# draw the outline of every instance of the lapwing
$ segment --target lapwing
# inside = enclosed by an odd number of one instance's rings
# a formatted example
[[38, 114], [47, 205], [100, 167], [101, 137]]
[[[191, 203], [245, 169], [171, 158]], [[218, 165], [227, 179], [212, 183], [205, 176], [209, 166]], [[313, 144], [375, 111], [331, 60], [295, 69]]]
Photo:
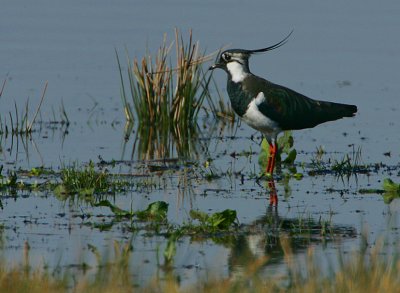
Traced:
[[212, 70], [218, 68], [223, 69], [228, 75], [227, 86], [227, 90], [231, 103], [232, 107], [236, 113], [243, 121], [253, 128], [261, 132], [265, 137], [269, 144], [269, 157], [266, 172], [272, 175], [275, 167], [275, 159], [278, 148], [277, 145], [277, 137], [280, 132], [287, 130], [297, 130], [315, 127], [315, 126], [325, 122], [332, 121], [345, 117], [353, 117], [357, 111], [357, 106], [317, 100], [315, 100], [307, 97], [295, 91], [280, 85], [273, 83], [250, 72], [249, 65], [249, 59], [253, 54], [267, 52], [280, 47], [285, 44], [292, 32], [281, 41], [269, 47], [255, 50], [235, 49], [224, 50], [220, 55], [217, 62], [208, 69]]

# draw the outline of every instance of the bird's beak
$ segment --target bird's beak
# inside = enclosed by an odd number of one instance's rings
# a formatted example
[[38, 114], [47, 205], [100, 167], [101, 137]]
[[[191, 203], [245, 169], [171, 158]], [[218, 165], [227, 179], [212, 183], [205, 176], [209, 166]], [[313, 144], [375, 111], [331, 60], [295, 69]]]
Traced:
[[219, 63], [215, 63], [215, 64], [209, 67], [209, 70], [213, 70], [217, 68], [222, 68], [223, 66], [223, 65]]

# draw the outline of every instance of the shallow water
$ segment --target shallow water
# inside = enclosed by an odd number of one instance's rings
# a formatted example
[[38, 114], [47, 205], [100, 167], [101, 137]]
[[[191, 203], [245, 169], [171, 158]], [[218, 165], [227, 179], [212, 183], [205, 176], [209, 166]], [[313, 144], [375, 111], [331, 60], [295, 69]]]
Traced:
[[[227, 44], [241, 48], [257, 48], [276, 43], [294, 27], [294, 32], [288, 43], [280, 49], [265, 55], [254, 56], [250, 62], [253, 72], [314, 98], [356, 104], [360, 110], [356, 117], [322, 125], [314, 129], [294, 132], [295, 146], [298, 152], [297, 168], [306, 175], [301, 181], [290, 179], [288, 194], [282, 181], [276, 183], [280, 201], [277, 212], [268, 210], [268, 195], [263, 182], [259, 186], [251, 176], [259, 173], [258, 156], [260, 139], [250, 140], [251, 135], [258, 134], [243, 124], [234, 128], [204, 134], [203, 144], [208, 151], [192, 158], [202, 166], [208, 156], [213, 159], [212, 165], [218, 173], [241, 172], [244, 177], [226, 175], [211, 181], [205, 180], [196, 168], [190, 167], [151, 176], [159, 188], [129, 191], [114, 198], [119, 207], [143, 209], [151, 202], [162, 200], [169, 203], [168, 221], [179, 224], [187, 219], [190, 208], [212, 213], [228, 208], [236, 210], [241, 224], [251, 226], [264, 216], [272, 214], [283, 221], [310, 215], [314, 219], [332, 220], [333, 225], [341, 231], [339, 240], [322, 245], [320, 239], [306, 245], [314, 245], [318, 255], [333, 255], [342, 244], [348, 250], [357, 249], [362, 229], [367, 229], [371, 244], [380, 236], [388, 237], [391, 250], [397, 248], [399, 203], [397, 199], [386, 205], [379, 194], [364, 195], [357, 192], [362, 188], [381, 188], [382, 180], [388, 176], [399, 183], [400, 138], [399, 134], [398, 69], [400, 65], [400, 41], [398, 35], [400, 4], [394, 1], [377, 4], [371, 1], [320, 3], [312, 1], [276, 3], [256, 1], [243, 7], [242, 2], [223, 1], [216, 4], [205, 1], [194, 5], [184, 1], [136, 3], [132, 1], [122, 1], [111, 7], [108, 1], [68, 2], [42, 0], [34, 2], [5, 1], [0, 12], [0, 80], [7, 79], [6, 88], [0, 100], [0, 113], [2, 118], [14, 109], [14, 99], [21, 108], [29, 96], [32, 116], [46, 79], [49, 85], [41, 115], [44, 123], [58, 116], [62, 100], [72, 125], [66, 129], [61, 126], [35, 125], [36, 131], [30, 139], [1, 138], [0, 164], [4, 166], [3, 175], [9, 170], [42, 166], [56, 169], [74, 162], [105, 161], [124, 160], [112, 168], [113, 172], [136, 173], [149, 163], [137, 161], [138, 153], [132, 153], [135, 133], [124, 143], [124, 116], [121, 108], [119, 76], [114, 49], [122, 53], [127, 48], [131, 56], [142, 56], [147, 46], [154, 53], [166, 32], [172, 40], [174, 27], [194, 29], [194, 36], [209, 53]], [[96, 260], [86, 247], [90, 243], [103, 252], [109, 250], [113, 240], [128, 241], [132, 236], [134, 251], [131, 261], [140, 281], [146, 282], [157, 270], [157, 255], [161, 255], [166, 244], [165, 237], [126, 232], [123, 223], [116, 224], [108, 231], [101, 232], [88, 224], [109, 220], [110, 210], [60, 201], [51, 193], [31, 192], [12, 196], [2, 193], [0, 223], [4, 226], [2, 258], [10, 262], [20, 262], [25, 241], [29, 243], [31, 263], [67, 267], [85, 262], [95, 266]], [[196, 242], [185, 237], [178, 244], [174, 267], [185, 283], [206, 276], [209, 271], [222, 276], [234, 274], [244, 263], [243, 258], [252, 258], [269, 252], [262, 243], [270, 228], [260, 227], [257, 233], [240, 237], [228, 245], [218, 244], [209, 239], [203, 242]], [[354, 148], [361, 147], [363, 164], [381, 163], [394, 168], [342, 180], [330, 174], [323, 176], [309, 176], [301, 168], [301, 162], [310, 163], [319, 145], [327, 152], [326, 157], [339, 160]], [[283, 260], [279, 254], [266, 270], [280, 271]], [[215, 72], [215, 78], [223, 91], [226, 80], [225, 72]], [[228, 154], [249, 150], [256, 153], [250, 157], [233, 158]], [[299, 245], [297, 256], [301, 258], [306, 248]], [[87, 214], [95, 215], [89, 220], [81, 217]]]

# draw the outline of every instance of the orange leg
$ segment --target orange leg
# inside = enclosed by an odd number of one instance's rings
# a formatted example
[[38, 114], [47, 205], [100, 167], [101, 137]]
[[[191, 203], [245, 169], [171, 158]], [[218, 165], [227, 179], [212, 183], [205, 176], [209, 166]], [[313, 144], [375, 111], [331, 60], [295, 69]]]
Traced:
[[274, 180], [269, 180], [268, 185], [268, 186], [270, 190], [270, 206], [275, 206], [275, 208], [278, 204], [278, 197], [276, 191]]
[[275, 165], [276, 155], [277, 151], [277, 147], [276, 143], [273, 143], [269, 145], [269, 155], [268, 162], [267, 166], [266, 173], [273, 175], [273, 173]]

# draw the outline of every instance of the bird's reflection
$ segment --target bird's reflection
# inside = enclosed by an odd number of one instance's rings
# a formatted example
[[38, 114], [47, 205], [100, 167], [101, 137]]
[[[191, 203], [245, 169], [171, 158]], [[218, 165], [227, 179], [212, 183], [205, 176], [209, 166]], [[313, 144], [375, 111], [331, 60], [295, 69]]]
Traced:
[[272, 179], [267, 182], [266, 194], [269, 195], [269, 203], [264, 214], [248, 224], [243, 225], [245, 233], [240, 233], [231, 244], [231, 249], [228, 261], [228, 265], [231, 277], [236, 277], [243, 274], [248, 267], [260, 260], [267, 260], [262, 267], [267, 267], [271, 265], [281, 264], [284, 260], [285, 254], [282, 239], [289, 239], [290, 250], [293, 255], [304, 253], [309, 246], [320, 243], [325, 245], [331, 241], [346, 238], [352, 238], [356, 236], [357, 231], [353, 226], [347, 225], [337, 225], [332, 222], [314, 218], [311, 216], [303, 218], [295, 214], [288, 216], [280, 216], [279, 214], [277, 190], [275, 186], [275, 181]]
[[275, 182], [273, 178], [272, 178], [268, 180], [269, 195], [269, 199], [270, 203], [269, 206], [271, 207], [275, 207], [276, 210], [278, 203], [278, 198], [275, 185]]

